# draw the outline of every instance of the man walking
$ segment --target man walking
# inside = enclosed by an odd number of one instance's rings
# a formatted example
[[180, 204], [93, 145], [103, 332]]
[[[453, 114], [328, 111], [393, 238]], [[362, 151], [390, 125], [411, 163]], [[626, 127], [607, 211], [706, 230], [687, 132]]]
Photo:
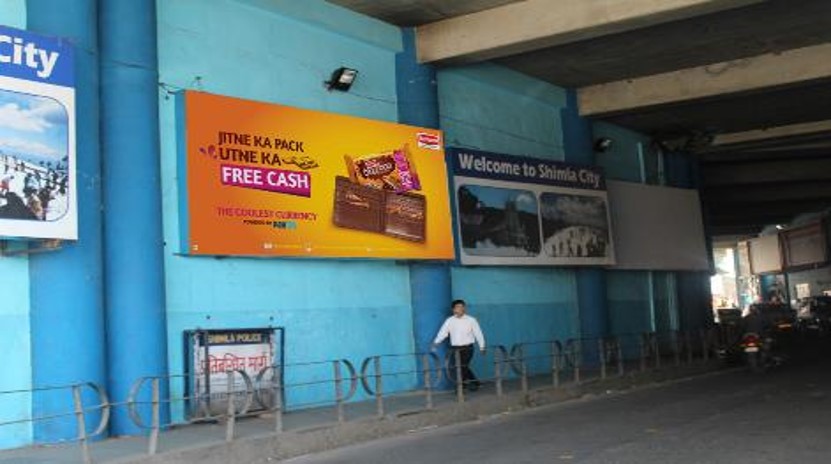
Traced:
[[453, 315], [446, 320], [438, 332], [433, 344], [434, 349], [449, 336], [452, 350], [452, 359], [456, 360], [456, 352], [459, 352], [463, 384], [466, 389], [476, 391], [481, 384], [469, 367], [473, 354], [474, 342], [478, 345], [481, 352], [485, 354], [485, 340], [480, 327], [476, 319], [466, 314], [466, 303], [462, 300], [455, 300], [451, 303]]

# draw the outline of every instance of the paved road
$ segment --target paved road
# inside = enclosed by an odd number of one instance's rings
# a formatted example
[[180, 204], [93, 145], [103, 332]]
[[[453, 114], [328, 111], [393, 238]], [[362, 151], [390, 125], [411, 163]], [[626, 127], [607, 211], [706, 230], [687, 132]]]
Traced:
[[761, 376], [743, 372], [732, 372], [634, 392], [543, 408], [481, 421], [477, 423], [413, 433], [408, 436], [378, 441], [287, 461], [292, 464], [375, 463], [381, 464], [586, 463], [688, 464], [695, 463], [831, 463], [831, 363], [794, 362]]

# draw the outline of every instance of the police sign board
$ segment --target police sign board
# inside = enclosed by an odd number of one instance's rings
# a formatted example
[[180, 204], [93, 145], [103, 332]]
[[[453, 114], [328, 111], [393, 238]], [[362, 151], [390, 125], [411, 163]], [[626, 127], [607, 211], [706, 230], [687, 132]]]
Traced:
[[75, 102], [73, 48], [67, 41], [34, 34], [0, 25], [0, 237], [15, 238], [77, 239], [77, 214], [75, 132]]

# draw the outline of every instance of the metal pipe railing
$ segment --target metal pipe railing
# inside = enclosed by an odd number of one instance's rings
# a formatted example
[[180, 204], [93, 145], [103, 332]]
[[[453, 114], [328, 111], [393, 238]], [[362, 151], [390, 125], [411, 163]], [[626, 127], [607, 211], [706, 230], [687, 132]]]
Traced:
[[[315, 390], [331, 387], [329, 399], [312, 402], [293, 401], [294, 408], [325, 406], [333, 407], [335, 424], [348, 421], [347, 404], [367, 400], [374, 402], [374, 415], [381, 419], [389, 413], [391, 397], [411, 394], [424, 395], [423, 411], [436, 408], [436, 395], [448, 393], [437, 388], [446, 379], [453, 385], [454, 401], [461, 404], [467, 401], [464, 369], [460, 350], [450, 350], [443, 364], [435, 353], [412, 353], [369, 356], [364, 359], [359, 370], [347, 359], [267, 366], [254, 374], [238, 369], [225, 372], [226, 391], [219, 394], [209, 391], [162, 394], [169, 389], [162, 387], [204, 375], [191, 373], [144, 377], [136, 380], [124, 402], [111, 403], [103, 388], [91, 383], [4, 391], [0, 395], [29, 394], [37, 391], [68, 389], [72, 394], [67, 411], [40, 417], [24, 418], [0, 423], [0, 427], [16, 424], [37, 422], [75, 416], [78, 441], [85, 464], [91, 462], [90, 441], [107, 430], [111, 411], [124, 406], [134, 424], [148, 433], [147, 454], [156, 455], [163, 431], [175, 425], [225, 421], [225, 441], [235, 440], [237, 419], [273, 413], [273, 431], [279, 434], [285, 430], [286, 392]], [[581, 385], [589, 374], [603, 381], [614, 373], [619, 377], [625, 376], [628, 358], [641, 372], [662, 367], [661, 340], [668, 340], [673, 348], [671, 357], [680, 367], [682, 358], [691, 365], [697, 357], [708, 362], [718, 340], [713, 331], [700, 331], [695, 333], [654, 333], [630, 334], [594, 339], [547, 340], [491, 346], [488, 355], [478, 357], [477, 368], [492, 366], [493, 372], [477, 379], [483, 385], [491, 385], [496, 396], [503, 398], [512, 387], [527, 400], [532, 389], [532, 378], [544, 388], [560, 388], [567, 382]], [[163, 406], [185, 404], [185, 420], [163, 422], [161, 412]], [[85, 387], [97, 393], [99, 401], [95, 406], [83, 405], [81, 392]], [[87, 419], [92, 412], [100, 412], [101, 418], [93, 431], [88, 430]], [[639, 349], [633, 356], [627, 357], [623, 344]], [[215, 408], [217, 399], [225, 398], [224, 411]], [[597, 346], [597, 352], [584, 352], [583, 346]], [[699, 339], [700, 351], [695, 349], [694, 337]], [[142, 410], [149, 415], [149, 421], [142, 416]], [[327, 364], [331, 374], [325, 375]]]
[[[67, 390], [70, 396], [69, 407], [64, 411], [35, 417], [16, 419], [0, 422], [0, 427], [31, 423], [45, 422], [74, 417], [76, 425], [76, 437], [72, 440], [79, 444], [82, 460], [86, 464], [92, 463], [90, 448], [90, 441], [97, 437], [102, 436], [108, 425], [112, 406], [104, 388], [95, 383], [89, 382], [84, 382], [66, 385], [37, 387], [30, 389], [23, 389], [0, 391], [0, 396], [20, 394], [30, 394], [39, 392]], [[95, 393], [98, 403], [90, 406], [84, 404], [83, 393], [87, 389]], [[88, 430], [87, 418], [90, 413], [100, 414], [99, 422], [92, 431]]]

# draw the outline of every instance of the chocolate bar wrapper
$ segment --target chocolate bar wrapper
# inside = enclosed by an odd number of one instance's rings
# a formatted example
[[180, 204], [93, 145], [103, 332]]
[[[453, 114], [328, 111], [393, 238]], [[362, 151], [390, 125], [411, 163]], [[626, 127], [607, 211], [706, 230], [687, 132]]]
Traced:
[[414, 190], [421, 190], [420, 180], [415, 165], [409, 152], [409, 145], [405, 144], [401, 149], [393, 152], [393, 158], [398, 169], [401, 186], [401, 189], [397, 190], [396, 193], [403, 193]]
[[419, 242], [425, 242], [426, 216], [426, 201], [424, 196], [412, 193], [404, 194], [387, 193], [385, 202], [384, 227], [384, 234], [398, 238]]
[[377, 189], [353, 183], [348, 178], [339, 176], [335, 180], [335, 188], [333, 222], [340, 227], [379, 233], [383, 232], [384, 212], [384, 192]]
[[350, 176], [353, 182], [369, 187], [391, 191], [398, 193], [403, 193], [413, 190], [421, 190], [420, 182], [413, 162], [409, 154], [407, 144], [400, 149], [374, 154], [355, 157], [347, 155], [345, 159]]

